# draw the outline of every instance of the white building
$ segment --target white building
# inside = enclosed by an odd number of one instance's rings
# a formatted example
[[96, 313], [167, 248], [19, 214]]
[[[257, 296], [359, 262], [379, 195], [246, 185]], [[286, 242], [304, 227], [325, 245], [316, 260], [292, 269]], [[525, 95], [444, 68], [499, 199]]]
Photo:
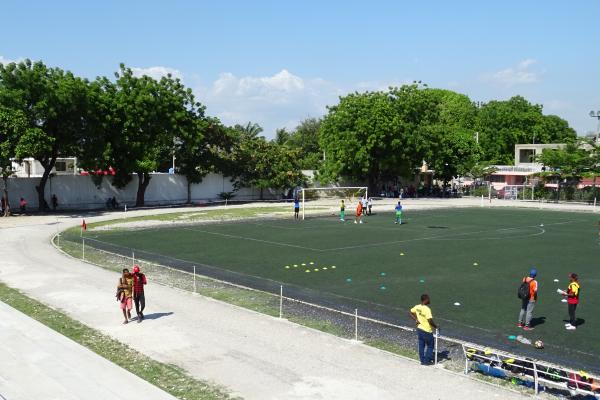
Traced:
[[[12, 167], [15, 172], [14, 176], [23, 178], [40, 177], [44, 174], [44, 169], [40, 162], [30, 157], [24, 159], [20, 162], [14, 161], [12, 163]], [[77, 157], [66, 157], [64, 158], [57, 158], [55, 165], [51, 172], [53, 175], [74, 175], [78, 174], [77, 161]]]

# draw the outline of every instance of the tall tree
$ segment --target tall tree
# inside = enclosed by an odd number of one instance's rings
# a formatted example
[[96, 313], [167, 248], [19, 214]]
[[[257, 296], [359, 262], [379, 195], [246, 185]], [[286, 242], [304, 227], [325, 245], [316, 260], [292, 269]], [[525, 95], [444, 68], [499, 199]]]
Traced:
[[12, 165], [13, 160], [17, 157], [18, 151], [20, 147], [20, 141], [25, 135], [28, 125], [26, 116], [22, 111], [0, 106], [0, 175], [3, 181], [3, 188], [2, 199], [5, 206], [3, 216], [10, 216], [9, 191], [9, 178], [14, 172]]
[[290, 134], [288, 138], [283, 144], [291, 148], [298, 149], [300, 156], [300, 164], [303, 169], [314, 170], [318, 169], [322, 160], [322, 151], [319, 142], [319, 131], [321, 124], [321, 120], [316, 118], [307, 118], [299, 123], [295, 130]]
[[48, 210], [48, 204], [44, 196], [45, 186], [59, 156], [68, 157], [75, 155], [78, 141], [87, 132], [87, 100], [88, 82], [58, 68], [49, 68], [41, 62], [32, 63], [29, 59], [17, 64], [0, 65], [0, 104], [10, 108], [21, 110], [26, 116], [29, 125], [25, 135], [21, 142], [21, 156], [30, 156], [40, 162], [44, 169], [39, 185], [36, 187], [40, 210]]
[[480, 142], [483, 152], [483, 158], [498, 164], [512, 164], [514, 159], [514, 145], [521, 143], [563, 143], [569, 140], [574, 140], [576, 136], [575, 131], [569, 127], [568, 123], [556, 116], [543, 116], [541, 105], [532, 104], [520, 96], [516, 96], [506, 101], [492, 101], [484, 105], [479, 109], [478, 116], [477, 128], [480, 133]]
[[105, 79], [103, 83], [106, 99], [111, 102], [108, 127], [112, 166], [117, 170], [113, 181], [117, 187], [124, 187], [131, 179], [131, 173], [137, 174], [138, 184], [136, 199], [136, 206], [143, 206], [145, 202], [145, 192], [151, 180], [150, 173], [162, 166], [168, 165], [175, 147], [177, 138], [184, 136], [189, 128], [191, 115], [198, 113], [202, 106], [196, 102], [190, 89], [185, 88], [179, 79], [175, 79], [170, 75], [163, 77], [158, 81], [147, 76], [136, 77], [130, 69], [121, 64], [120, 71], [115, 74], [117, 78], [115, 84]]
[[260, 133], [262, 133], [263, 129], [260, 125], [256, 123], [249, 122], [245, 125], [236, 124], [233, 128], [248, 138], [254, 139], [259, 137]]

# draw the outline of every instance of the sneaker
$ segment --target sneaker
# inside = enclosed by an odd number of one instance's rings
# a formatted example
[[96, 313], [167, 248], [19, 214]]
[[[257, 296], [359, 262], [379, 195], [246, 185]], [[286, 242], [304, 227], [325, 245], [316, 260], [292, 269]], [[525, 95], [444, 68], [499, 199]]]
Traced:
[[354, 223], [357, 224], [357, 221], [355, 219]]
[[525, 326], [524, 325], [523, 330], [528, 331], [534, 330], [534, 328], [529, 326]]
[[565, 327], [573, 326], [569, 323], [565, 323], [565, 325], [564, 323]]
[[569, 326], [567, 326], [566, 329], [569, 330], [576, 330], [577, 328], [575, 326], [571, 325]]
[[524, 326], [520, 321], [517, 325], [518, 328], [523, 328]]
[[395, 221], [394, 224], [397, 224], [399, 222]]
[[358, 223], [362, 224], [364, 222], [362, 220]]

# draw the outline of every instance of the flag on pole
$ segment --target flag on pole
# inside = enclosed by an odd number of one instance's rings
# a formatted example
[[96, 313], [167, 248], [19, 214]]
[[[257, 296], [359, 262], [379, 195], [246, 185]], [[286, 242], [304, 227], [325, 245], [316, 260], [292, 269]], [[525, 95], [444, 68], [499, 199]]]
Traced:
[[85, 219], [83, 219], [82, 222], [82, 230], [87, 230], [87, 225], [85, 221]]

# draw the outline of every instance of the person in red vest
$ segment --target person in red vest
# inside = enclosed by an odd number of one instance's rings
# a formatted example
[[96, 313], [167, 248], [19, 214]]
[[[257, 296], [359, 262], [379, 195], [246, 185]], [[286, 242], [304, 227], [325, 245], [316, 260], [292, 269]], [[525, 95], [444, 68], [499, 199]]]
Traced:
[[136, 322], [141, 323], [144, 318], [143, 312], [145, 308], [145, 300], [144, 287], [147, 283], [147, 279], [145, 275], [140, 270], [139, 266], [135, 265], [133, 269], [133, 298], [138, 318]]
[[568, 286], [567, 291], [562, 291], [561, 295], [562, 294], [567, 298], [569, 318], [569, 323], [564, 324], [567, 330], [576, 330], [577, 321], [576, 318], [576, 309], [579, 302], [580, 286], [578, 279], [578, 275], [574, 273], [570, 273], [569, 278], [570, 282]]

